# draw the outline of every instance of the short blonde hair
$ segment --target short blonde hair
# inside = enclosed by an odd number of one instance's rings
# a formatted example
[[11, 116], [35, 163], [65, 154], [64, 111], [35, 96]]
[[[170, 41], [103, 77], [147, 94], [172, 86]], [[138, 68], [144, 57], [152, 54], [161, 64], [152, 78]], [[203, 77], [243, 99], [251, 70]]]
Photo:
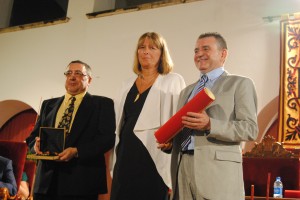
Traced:
[[161, 50], [161, 54], [160, 61], [158, 68], [158, 73], [161, 74], [167, 74], [172, 71], [173, 67], [173, 62], [169, 53], [169, 52], [166, 41], [165, 40], [162, 36], [155, 32], [146, 32], [139, 38], [135, 53], [134, 60], [133, 69], [134, 73], [139, 74], [141, 73], [142, 69], [138, 59], [138, 50], [140, 46], [142, 46], [146, 38], [150, 39], [150, 42], [159, 49]]

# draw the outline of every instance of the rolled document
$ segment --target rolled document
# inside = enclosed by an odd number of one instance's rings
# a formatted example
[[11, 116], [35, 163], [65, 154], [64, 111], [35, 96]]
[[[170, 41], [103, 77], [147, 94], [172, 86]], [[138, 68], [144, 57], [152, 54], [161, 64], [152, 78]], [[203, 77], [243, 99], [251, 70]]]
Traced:
[[174, 115], [163, 125], [155, 132], [155, 136], [156, 138], [159, 143], [166, 143], [170, 141], [183, 127], [182, 120], [182, 116], [186, 115], [187, 112], [200, 112], [204, 110], [215, 100], [215, 96], [214, 95], [208, 88], [205, 88], [202, 90], [197, 94], [187, 103]]

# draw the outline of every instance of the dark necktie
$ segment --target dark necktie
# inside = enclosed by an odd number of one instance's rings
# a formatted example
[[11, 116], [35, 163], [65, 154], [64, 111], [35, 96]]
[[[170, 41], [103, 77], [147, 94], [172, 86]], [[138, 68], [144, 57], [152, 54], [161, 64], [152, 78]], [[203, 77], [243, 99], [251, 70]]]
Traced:
[[72, 119], [72, 115], [74, 110], [74, 103], [76, 99], [73, 95], [70, 99], [71, 101], [69, 105], [65, 111], [60, 122], [59, 123], [58, 128], [65, 128], [67, 135], [69, 132], [69, 131]]
[[[183, 142], [181, 144], [182, 151], [186, 151], [188, 148], [188, 146], [191, 142], [191, 136], [193, 129], [185, 128], [184, 127], [181, 134], [183, 134], [182, 136], [182, 140]], [[208, 80], [207, 74], [206, 76], [205, 74], [201, 76], [200, 82], [194, 94], [195, 95], [203, 89], [205, 85]], [[188, 100], [190, 100], [193, 96], [191, 95]]]

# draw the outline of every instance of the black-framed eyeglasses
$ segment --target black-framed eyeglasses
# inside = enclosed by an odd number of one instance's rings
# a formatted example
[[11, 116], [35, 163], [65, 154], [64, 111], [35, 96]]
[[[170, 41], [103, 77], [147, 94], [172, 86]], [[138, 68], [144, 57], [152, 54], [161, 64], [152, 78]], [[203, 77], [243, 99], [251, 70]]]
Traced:
[[80, 77], [87, 76], [87, 74], [85, 74], [78, 70], [74, 71], [69, 70], [69, 71], [64, 72], [64, 74], [66, 77], [70, 77], [72, 74], [76, 77]]

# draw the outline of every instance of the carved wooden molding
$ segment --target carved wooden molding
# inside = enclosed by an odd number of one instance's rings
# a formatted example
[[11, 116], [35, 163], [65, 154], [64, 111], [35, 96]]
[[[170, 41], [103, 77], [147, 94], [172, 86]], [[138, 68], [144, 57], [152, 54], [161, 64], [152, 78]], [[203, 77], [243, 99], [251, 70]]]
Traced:
[[283, 145], [275, 140], [275, 138], [269, 135], [265, 136], [263, 139], [260, 143], [257, 143], [256, 141], [255, 145], [251, 151], [247, 152], [242, 156], [246, 157], [252, 157], [271, 158], [293, 158], [297, 157], [295, 154], [283, 148]]
[[144, 10], [151, 9], [168, 6], [172, 6], [177, 4], [181, 4], [194, 2], [199, 1], [205, 1], [203, 0], [168, 0], [170, 1], [166, 1], [147, 3], [143, 4], [127, 8], [119, 9], [114, 9], [103, 11], [90, 13], [86, 14], [87, 18], [90, 19], [101, 17], [112, 16], [112, 15], [123, 14], [131, 12], [139, 11]]
[[4, 200], [8, 200], [7, 199], [9, 195], [8, 189], [6, 188], [0, 188], [0, 199]]
[[32, 23], [23, 25], [16, 26], [4, 28], [0, 28], [0, 34], [3, 33], [18, 31], [30, 29], [35, 28], [50, 26], [59, 24], [66, 23], [71, 19], [67, 17], [64, 18], [55, 20], [53, 20], [45, 21]]

